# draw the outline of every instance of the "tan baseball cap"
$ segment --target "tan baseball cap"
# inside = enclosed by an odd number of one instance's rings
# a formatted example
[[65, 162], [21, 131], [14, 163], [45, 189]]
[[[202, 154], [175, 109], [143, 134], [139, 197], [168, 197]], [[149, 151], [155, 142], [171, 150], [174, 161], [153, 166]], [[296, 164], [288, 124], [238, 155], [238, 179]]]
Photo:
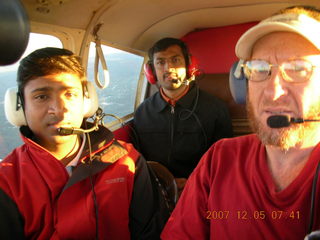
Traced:
[[287, 13], [273, 16], [266, 19], [262, 21], [247, 31], [241, 36], [236, 45], [235, 50], [236, 55], [239, 59], [243, 59], [245, 60], [250, 58], [252, 53], [252, 49], [256, 41], [262, 37], [270, 33], [275, 32], [283, 31], [288, 32], [293, 32], [298, 34], [304, 37], [308, 40], [320, 50], [320, 22], [304, 14]]

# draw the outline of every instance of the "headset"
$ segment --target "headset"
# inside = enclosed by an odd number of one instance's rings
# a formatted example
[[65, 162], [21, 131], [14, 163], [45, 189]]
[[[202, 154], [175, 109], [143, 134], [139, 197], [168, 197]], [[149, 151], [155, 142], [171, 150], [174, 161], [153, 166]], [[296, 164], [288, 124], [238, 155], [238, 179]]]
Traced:
[[242, 65], [244, 62], [244, 60], [240, 60], [236, 62], [232, 65], [232, 66], [229, 73], [229, 85], [232, 97], [237, 104], [246, 104], [247, 86], [247, 80], [244, 74]]
[[[157, 80], [154, 68], [152, 63], [150, 59], [148, 62], [144, 64], [144, 72], [147, 79], [150, 84], [156, 84]], [[197, 76], [201, 74], [200, 69], [199, 71], [198, 63], [195, 57], [193, 56], [189, 56], [190, 60], [190, 63], [187, 70], [189, 76]]]
[[[4, 105], [5, 115], [9, 123], [13, 125], [18, 127], [22, 126], [27, 125], [27, 121], [26, 121], [22, 104], [21, 97], [18, 91], [17, 87], [7, 89], [5, 94]], [[98, 108], [98, 97], [95, 89], [93, 83], [88, 81], [84, 87], [84, 103], [83, 108], [84, 118], [90, 117], [94, 115]]]

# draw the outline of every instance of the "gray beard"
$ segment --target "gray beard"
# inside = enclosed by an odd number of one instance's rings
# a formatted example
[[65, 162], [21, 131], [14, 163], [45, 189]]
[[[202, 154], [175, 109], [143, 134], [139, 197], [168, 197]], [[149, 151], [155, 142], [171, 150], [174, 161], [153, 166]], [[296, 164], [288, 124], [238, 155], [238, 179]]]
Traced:
[[[319, 131], [320, 123], [312, 122], [306, 122], [299, 124], [292, 124], [288, 127], [276, 129], [272, 129], [264, 125], [254, 114], [253, 108], [251, 102], [247, 99], [248, 104], [247, 105], [248, 120], [253, 131], [256, 133], [263, 144], [278, 147], [282, 150], [287, 151], [291, 148], [301, 146], [308, 137], [308, 136], [312, 136], [315, 131]], [[320, 107], [319, 105], [314, 106], [308, 115], [307, 119], [319, 119]]]

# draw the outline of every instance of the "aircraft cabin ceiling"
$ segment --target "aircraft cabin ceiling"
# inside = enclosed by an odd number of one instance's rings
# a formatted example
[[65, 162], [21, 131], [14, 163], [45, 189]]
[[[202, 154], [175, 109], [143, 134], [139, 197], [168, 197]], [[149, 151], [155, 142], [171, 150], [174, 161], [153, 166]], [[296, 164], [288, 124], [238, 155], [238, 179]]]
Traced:
[[213, 27], [236, 24], [247, 22], [258, 21], [272, 14], [282, 8], [294, 5], [311, 5], [320, 8], [320, 0], [291, 0], [286, 1], [276, 0], [269, 0], [265, 1], [257, 0], [21, 0], [27, 10], [31, 23], [31, 27], [35, 23], [54, 25], [58, 25], [76, 30], [92, 30], [96, 24], [102, 23], [101, 29], [98, 33], [100, 38], [106, 42], [124, 47], [145, 51], [157, 40], [163, 37], [170, 36], [179, 38], [190, 32], [195, 30]]

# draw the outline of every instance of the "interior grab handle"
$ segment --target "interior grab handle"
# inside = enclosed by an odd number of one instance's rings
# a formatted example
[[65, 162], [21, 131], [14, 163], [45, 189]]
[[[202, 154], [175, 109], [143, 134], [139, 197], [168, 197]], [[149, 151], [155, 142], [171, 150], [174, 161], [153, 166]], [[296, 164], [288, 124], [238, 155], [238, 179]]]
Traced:
[[[95, 62], [94, 67], [94, 79], [97, 86], [102, 89], [106, 88], [109, 85], [110, 81], [110, 77], [109, 72], [103, 52], [101, 47], [101, 43], [99, 39], [97, 39], [95, 40], [96, 46]], [[104, 83], [102, 84], [100, 80], [99, 73], [99, 62], [101, 62], [102, 69], [103, 71]]]

